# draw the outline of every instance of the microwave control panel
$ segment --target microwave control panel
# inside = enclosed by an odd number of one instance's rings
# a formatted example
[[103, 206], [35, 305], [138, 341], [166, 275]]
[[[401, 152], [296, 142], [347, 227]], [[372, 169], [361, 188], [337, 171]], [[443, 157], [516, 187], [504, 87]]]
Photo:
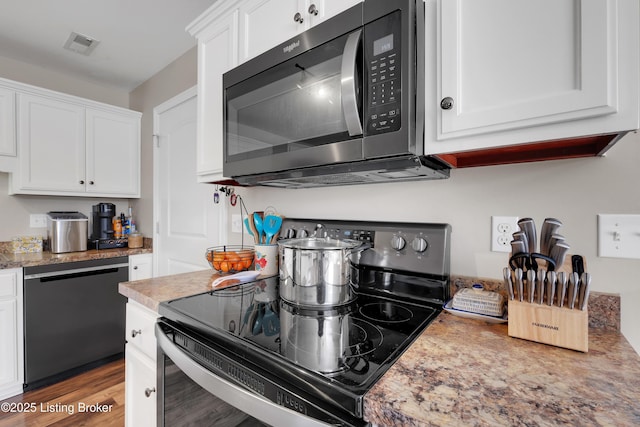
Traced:
[[388, 132], [397, 131], [401, 126], [401, 45], [400, 34], [401, 17], [400, 10], [365, 25], [364, 40], [365, 89], [367, 93], [365, 113], [365, 119], [366, 134], [373, 135]]

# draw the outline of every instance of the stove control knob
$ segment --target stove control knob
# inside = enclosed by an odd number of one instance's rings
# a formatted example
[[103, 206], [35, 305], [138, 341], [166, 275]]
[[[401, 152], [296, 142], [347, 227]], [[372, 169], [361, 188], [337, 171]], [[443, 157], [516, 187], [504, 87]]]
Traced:
[[398, 235], [394, 235], [391, 240], [391, 247], [396, 250], [399, 251], [403, 249], [405, 247], [406, 241], [402, 236]]
[[291, 228], [288, 228], [285, 232], [283, 237], [286, 239], [291, 239], [295, 237], [296, 233], [295, 229]]
[[296, 237], [299, 238], [304, 238], [308, 237], [309, 232], [305, 229], [299, 229], [297, 232]]
[[428, 247], [428, 243], [424, 238], [420, 237], [416, 237], [412, 242], [412, 247], [414, 251], [421, 253], [425, 251], [426, 251], [427, 247]]

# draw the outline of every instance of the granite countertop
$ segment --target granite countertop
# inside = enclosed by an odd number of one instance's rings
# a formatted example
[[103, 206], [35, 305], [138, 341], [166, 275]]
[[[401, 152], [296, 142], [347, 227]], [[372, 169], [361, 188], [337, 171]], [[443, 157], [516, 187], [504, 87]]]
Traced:
[[[506, 324], [492, 324], [479, 320], [461, 318], [443, 311], [364, 398], [364, 418], [376, 426], [509, 426], [516, 425], [539, 426], [570, 425], [593, 426], [640, 426], [640, 357], [616, 329], [589, 328], [589, 353], [584, 353], [509, 337]], [[120, 293], [157, 312], [159, 302], [207, 291], [218, 274], [209, 269], [197, 272], [122, 283], [118, 286]]]
[[211, 269], [205, 270], [141, 280], [119, 283], [119, 293], [150, 309], [157, 312], [160, 302], [167, 301], [212, 290], [211, 283], [221, 275]]
[[8, 252], [0, 252], [0, 269], [18, 268], [61, 263], [74, 262], [98, 259], [110, 258], [148, 253], [152, 253], [152, 248], [146, 245], [142, 248], [138, 249], [123, 248], [96, 250], [94, 249], [85, 251], [56, 254], [47, 251], [35, 253], [20, 253], [16, 254]]
[[375, 425], [394, 426], [511, 426], [516, 425], [539, 426], [569, 425], [592, 426], [640, 426], [640, 358], [622, 335], [615, 331], [590, 328], [588, 354], [509, 337], [506, 324], [497, 325], [471, 319], [465, 319], [443, 312], [427, 329], [365, 397], [365, 418]]

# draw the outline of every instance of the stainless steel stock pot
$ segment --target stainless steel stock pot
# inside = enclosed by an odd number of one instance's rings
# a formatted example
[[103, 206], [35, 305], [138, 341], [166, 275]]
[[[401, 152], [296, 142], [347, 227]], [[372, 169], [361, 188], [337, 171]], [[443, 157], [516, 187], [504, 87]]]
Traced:
[[313, 307], [330, 307], [350, 303], [355, 297], [351, 284], [351, 263], [356, 261], [362, 251], [370, 246], [360, 241], [347, 239], [317, 238], [311, 238], [291, 239], [278, 242], [279, 247], [280, 297], [291, 304]]

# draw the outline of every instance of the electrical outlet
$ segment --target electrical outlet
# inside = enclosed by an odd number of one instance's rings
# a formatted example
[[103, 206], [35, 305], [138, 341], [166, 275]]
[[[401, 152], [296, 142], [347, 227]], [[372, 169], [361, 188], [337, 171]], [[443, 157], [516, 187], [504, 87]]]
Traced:
[[235, 233], [242, 233], [242, 218], [240, 214], [232, 214], [232, 218], [231, 231]]
[[45, 214], [30, 214], [30, 228], [46, 228], [47, 226], [47, 215]]
[[491, 225], [492, 223], [491, 234], [491, 251], [498, 252], [504, 252], [508, 253], [511, 252], [511, 246], [510, 244], [513, 239], [512, 234], [519, 230], [518, 223], [519, 217], [503, 216], [492, 216]]
[[620, 215], [598, 214], [598, 257], [605, 257], [633, 259], [640, 259], [640, 215]]

